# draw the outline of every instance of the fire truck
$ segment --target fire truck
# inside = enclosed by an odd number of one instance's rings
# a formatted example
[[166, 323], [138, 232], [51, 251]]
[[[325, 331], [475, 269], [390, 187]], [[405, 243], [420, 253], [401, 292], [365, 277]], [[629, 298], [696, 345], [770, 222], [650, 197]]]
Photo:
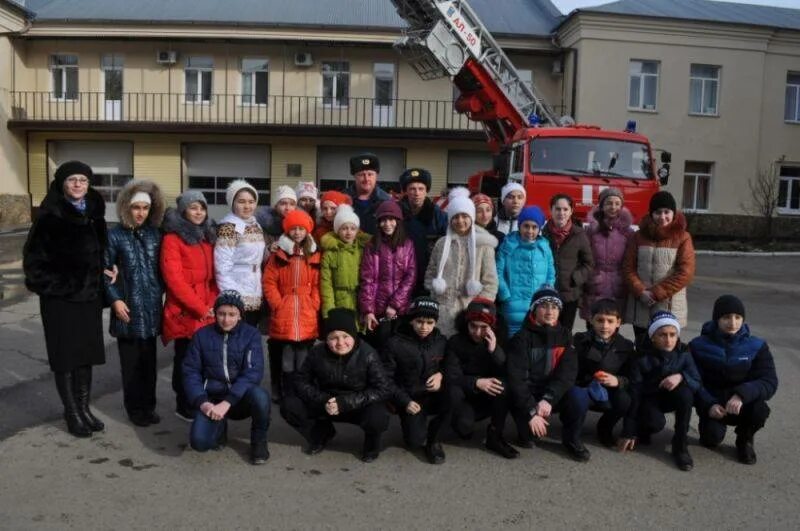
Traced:
[[623, 131], [610, 131], [593, 125], [577, 124], [569, 117], [558, 117], [532, 84], [522, 80], [516, 69], [466, 0], [392, 0], [399, 14], [409, 25], [394, 46], [424, 81], [448, 76], [461, 93], [454, 104], [457, 111], [482, 124], [495, 161], [494, 168], [478, 172], [469, 179], [469, 188], [474, 193], [479, 191], [498, 198], [500, 189], [509, 179], [520, 183], [526, 188], [527, 204], [537, 204], [547, 212], [550, 197], [556, 193], [568, 193], [574, 200], [576, 217], [584, 219], [605, 187], [615, 187], [623, 190], [626, 205], [637, 222], [647, 211], [650, 198], [668, 179], [671, 154], [662, 151], [658, 168], [650, 143], [646, 137], [635, 132], [636, 123], [630, 120]]

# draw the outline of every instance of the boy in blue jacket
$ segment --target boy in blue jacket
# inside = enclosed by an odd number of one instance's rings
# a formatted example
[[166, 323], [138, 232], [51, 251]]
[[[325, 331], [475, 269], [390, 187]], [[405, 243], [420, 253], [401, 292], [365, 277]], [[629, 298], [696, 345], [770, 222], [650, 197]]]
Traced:
[[715, 301], [712, 319], [703, 325], [701, 335], [690, 342], [689, 347], [704, 382], [697, 396], [696, 407], [699, 418], [700, 443], [709, 448], [717, 447], [724, 438], [728, 426], [736, 426], [736, 450], [739, 461], [745, 464], [756, 464], [756, 456], [753, 445], [754, 434], [763, 427], [770, 413], [770, 409], [766, 402], [776, 393], [778, 381], [773, 357], [766, 342], [750, 333], [749, 326], [745, 322], [745, 308], [741, 300], [732, 295], [723, 295]]
[[629, 385], [632, 403], [624, 420], [622, 438], [617, 442], [621, 451], [633, 450], [637, 443], [649, 444], [651, 435], [662, 430], [666, 423], [665, 412], [675, 412], [674, 434], [672, 440], [672, 455], [679, 470], [690, 471], [693, 467], [693, 461], [688, 451], [688, 431], [694, 398], [701, 385], [701, 379], [688, 348], [680, 340], [680, 325], [675, 315], [666, 311], [659, 311], [653, 315], [648, 330], [649, 340], [644, 340], [641, 354], [632, 366]]
[[244, 303], [239, 292], [232, 290], [221, 292], [214, 305], [216, 323], [207, 325], [197, 331], [192, 339], [183, 366], [184, 387], [188, 401], [197, 410], [190, 432], [190, 445], [195, 451], [203, 452], [225, 444], [227, 437], [227, 419], [240, 420], [251, 417], [251, 462], [255, 465], [263, 464], [269, 457], [267, 445], [267, 433], [270, 421], [270, 395], [260, 386], [264, 370], [263, 352], [260, 334], [256, 328], [242, 321], [244, 313]]

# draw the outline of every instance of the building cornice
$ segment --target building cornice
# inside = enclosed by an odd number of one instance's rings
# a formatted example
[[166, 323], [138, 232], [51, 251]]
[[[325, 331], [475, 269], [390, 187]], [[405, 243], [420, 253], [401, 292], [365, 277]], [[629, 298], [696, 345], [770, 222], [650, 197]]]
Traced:
[[23, 31], [27, 25], [26, 11], [23, 9], [10, 2], [0, 0], [0, 34], [7, 33], [15, 33]]

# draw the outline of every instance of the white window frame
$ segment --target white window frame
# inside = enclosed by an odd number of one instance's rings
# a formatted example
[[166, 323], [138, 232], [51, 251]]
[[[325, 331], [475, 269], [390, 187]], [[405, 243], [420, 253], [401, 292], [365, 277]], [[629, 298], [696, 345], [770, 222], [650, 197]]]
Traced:
[[[689, 109], [689, 114], [695, 116], [719, 116], [719, 104], [721, 68], [719, 65], [714, 65], [695, 63], [691, 63], [690, 68]], [[692, 101], [692, 81], [700, 81], [700, 97], [701, 107], [705, 100], [706, 90], [711, 90], [708, 86], [715, 82], [715, 106], [712, 112], [707, 112], [707, 109], [702, 109], [698, 111], [691, 109]], [[691, 73], [692, 66], [708, 67], [716, 70], [716, 77], [708, 77], [693, 75]]]
[[[210, 105], [213, 99], [213, 73], [214, 69], [212, 56], [201, 56], [200, 55], [187, 57], [184, 69], [184, 103], [196, 105]], [[189, 99], [190, 95], [186, 88], [186, 78], [192, 72], [197, 76], [196, 80], [197, 82], [198, 92], [194, 95], [196, 99]], [[203, 73], [209, 74], [210, 87], [208, 100], [203, 99], [202, 89]], [[191, 65], [192, 58], [199, 59], [210, 59], [211, 65], [210, 67], [195, 66]]]
[[[709, 168], [709, 172], [702, 172], [692, 171], [688, 172], [684, 171], [684, 188], [686, 185], [686, 177], [691, 177], [693, 182], [692, 199], [693, 197], [692, 205], [683, 204], [683, 210], [687, 212], [705, 213], [710, 211], [712, 181], [714, 164], [706, 162], [696, 162], [696, 164], [707, 164]], [[699, 183], [702, 178], [707, 178], [708, 182], [707, 199], [707, 204], [705, 208], [697, 208]]]
[[[660, 74], [660, 70], [661, 62], [654, 60], [631, 59], [629, 62], [628, 77], [627, 102], [628, 110], [643, 112], [658, 112], [658, 106]], [[646, 85], [645, 80], [650, 77], [655, 78], [655, 91], [653, 109], [644, 107], [644, 94]], [[634, 76], [638, 77], [639, 87], [639, 100], [636, 105], [631, 105], [631, 98], [632, 96], [630, 88], [631, 80]], [[643, 73], [642, 68], [645, 63], [651, 63], [656, 65], [656, 73]], [[631, 71], [634, 63], [639, 63], [639, 72], [635, 73]]]
[[[240, 67], [240, 97], [238, 102], [240, 106], [267, 107], [269, 99], [269, 77], [270, 72], [269, 63], [269, 59], [265, 57], [247, 56], [241, 58]], [[255, 74], [263, 72], [266, 73], [266, 103], [258, 103], [255, 101], [256, 97], [256, 91]], [[245, 72], [244, 61], [251, 60], [263, 61], [266, 65], [266, 69], [249, 70]], [[251, 76], [252, 90], [250, 95], [250, 101], [245, 101], [245, 76]]]
[[800, 187], [800, 176], [785, 176], [781, 175], [783, 168], [788, 167], [797, 167], [794, 165], [789, 164], [789, 165], [780, 166], [778, 180], [779, 178], [779, 187], [781, 182], [786, 181], [787, 183], [787, 188], [786, 201], [783, 205], [778, 202], [777, 211], [779, 214], [800, 215], [800, 208], [791, 208], [792, 189], [796, 187]]
[[[327, 61], [322, 61], [321, 65], [322, 71], [322, 82], [321, 87], [322, 103], [324, 107], [341, 108], [345, 108], [349, 107], [350, 96], [352, 85], [350, 65], [350, 61], [342, 60], [331, 60]], [[346, 104], [339, 104], [338, 87], [338, 75], [346, 73], [348, 79]], [[333, 83], [332, 98], [331, 102], [325, 102], [325, 87], [326, 79], [331, 79]], [[340, 70], [325, 72], [325, 64], [345, 63], [348, 70], [342, 71]]]
[[[784, 107], [784, 121], [787, 123], [800, 123], [800, 72], [789, 71], [787, 74]], [[786, 117], [788, 105], [788, 92], [793, 90], [795, 99], [795, 107], [793, 115], [794, 119]], [[792, 83], [788, 80], [790, 76], [798, 76], [798, 83]]]
[[[50, 55], [49, 60], [50, 82], [50, 100], [60, 102], [76, 101], [80, 98], [79, 88], [80, 84], [79, 79], [79, 58], [78, 54], [72, 53], [55, 53]], [[67, 89], [67, 69], [75, 69], [76, 86], [74, 92], [75, 98], [68, 98], [67, 94], [71, 92]], [[57, 70], [61, 72], [62, 93], [60, 97], [56, 95], [55, 89], [54, 76]], [[66, 65], [56, 64], [56, 57], [75, 57], [75, 65]]]

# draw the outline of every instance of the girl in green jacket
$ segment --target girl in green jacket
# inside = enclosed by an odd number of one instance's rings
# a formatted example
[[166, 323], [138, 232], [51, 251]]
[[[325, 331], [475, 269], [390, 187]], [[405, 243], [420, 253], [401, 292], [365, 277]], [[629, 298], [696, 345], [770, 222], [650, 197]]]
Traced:
[[360, 265], [365, 244], [370, 240], [370, 235], [359, 231], [360, 223], [359, 218], [350, 205], [342, 204], [337, 209], [333, 224], [334, 231], [324, 235], [320, 242], [323, 252], [320, 283], [323, 318], [327, 318], [328, 312], [334, 308], [346, 308], [357, 312], [357, 299], [359, 287], [359, 277]]

